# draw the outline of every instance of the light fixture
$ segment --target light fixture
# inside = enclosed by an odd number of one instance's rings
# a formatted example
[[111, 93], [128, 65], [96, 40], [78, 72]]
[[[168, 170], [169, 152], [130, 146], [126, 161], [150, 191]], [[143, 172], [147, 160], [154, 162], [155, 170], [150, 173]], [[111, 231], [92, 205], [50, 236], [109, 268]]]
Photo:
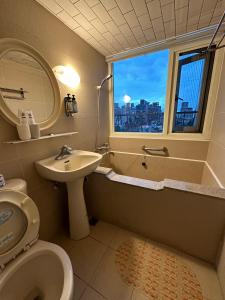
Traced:
[[78, 73], [70, 66], [55, 66], [53, 69], [53, 71], [57, 79], [61, 82], [67, 86], [71, 88], [76, 88], [80, 83], [80, 77]]

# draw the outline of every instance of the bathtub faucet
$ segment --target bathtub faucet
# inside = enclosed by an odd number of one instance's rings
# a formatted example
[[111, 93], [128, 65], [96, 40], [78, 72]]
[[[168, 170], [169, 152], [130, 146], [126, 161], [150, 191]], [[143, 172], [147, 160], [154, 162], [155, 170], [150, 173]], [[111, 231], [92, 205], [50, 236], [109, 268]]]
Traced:
[[104, 151], [108, 152], [110, 149], [110, 147], [108, 143], [104, 143], [103, 145], [97, 147], [96, 149], [97, 153], [99, 150], [99, 152]]

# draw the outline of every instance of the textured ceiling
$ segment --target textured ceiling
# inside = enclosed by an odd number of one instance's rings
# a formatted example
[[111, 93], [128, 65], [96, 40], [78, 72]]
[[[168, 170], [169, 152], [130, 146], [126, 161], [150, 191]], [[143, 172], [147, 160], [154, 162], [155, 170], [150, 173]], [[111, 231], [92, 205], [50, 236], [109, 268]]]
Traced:
[[151, 43], [206, 27], [213, 25], [218, 23], [225, 8], [225, 0], [36, 0], [64, 23], [88, 43], [101, 53], [106, 56], [110, 55]]

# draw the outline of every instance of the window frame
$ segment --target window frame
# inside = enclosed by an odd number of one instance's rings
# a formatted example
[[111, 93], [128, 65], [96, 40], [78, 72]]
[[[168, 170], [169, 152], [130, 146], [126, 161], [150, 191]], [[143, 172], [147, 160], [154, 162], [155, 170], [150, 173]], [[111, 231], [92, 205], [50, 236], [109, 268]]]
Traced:
[[[177, 45], [169, 47], [163, 47], [169, 49], [168, 73], [164, 117], [163, 133], [125, 132], [114, 132], [114, 106], [113, 83], [112, 79], [109, 83], [109, 110], [110, 114], [109, 118], [110, 124], [110, 130], [109, 137], [122, 137], [126, 138], [130, 137], [134, 138], [157, 139], [170, 139], [193, 140], [209, 140], [211, 136], [213, 116], [215, 109], [216, 101], [222, 66], [222, 62], [224, 54], [224, 49], [217, 50], [215, 54], [210, 86], [208, 94], [207, 107], [205, 113], [204, 123], [202, 131], [199, 133], [173, 132], [173, 126], [175, 98], [179, 60], [179, 54], [185, 52], [192, 51], [196, 49], [204, 48], [208, 45], [209, 41], [208, 39], [200, 42], [199, 41], [186, 44]], [[113, 63], [120, 60], [116, 60], [108, 63], [108, 69], [109, 73], [113, 74]], [[153, 49], [145, 53], [156, 52], [163, 49]], [[128, 58], [146, 54], [142, 52], [133, 56], [128, 56]]]
[[[188, 133], [201, 133], [203, 130], [205, 119], [205, 113], [206, 113], [209, 91], [211, 83], [212, 71], [214, 62], [215, 52], [208, 53], [204, 53], [206, 47], [202, 48], [197, 48], [193, 51], [184, 51], [179, 53], [186, 54], [194, 52], [200, 52], [193, 56], [180, 60], [180, 54], [178, 57], [179, 61], [178, 65], [178, 69], [176, 81], [176, 89], [174, 105], [173, 122], [172, 134], [178, 132], [187, 134]], [[178, 104], [177, 96], [179, 92], [180, 84], [180, 79], [182, 67], [187, 64], [195, 61], [202, 58], [203, 56], [205, 60], [203, 70], [203, 74], [201, 87], [200, 91], [199, 102], [199, 107], [198, 111], [199, 115], [197, 119], [197, 123], [195, 127], [193, 127], [193, 131], [188, 132], [186, 131], [182, 131], [176, 130], [175, 121], [176, 123], [176, 114], [179, 113], [176, 109]], [[209, 83], [209, 88], [208, 86]]]

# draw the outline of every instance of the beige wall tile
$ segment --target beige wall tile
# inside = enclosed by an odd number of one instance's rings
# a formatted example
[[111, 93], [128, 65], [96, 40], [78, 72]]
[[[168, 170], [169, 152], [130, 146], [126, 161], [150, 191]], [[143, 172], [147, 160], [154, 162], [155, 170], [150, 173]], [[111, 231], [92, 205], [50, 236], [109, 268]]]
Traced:
[[222, 69], [219, 87], [217, 102], [214, 118], [213, 125], [212, 135], [212, 139], [210, 143], [208, 152], [207, 161], [212, 170], [215, 174], [223, 186], [225, 187], [225, 144], [224, 140], [225, 136], [225, 121], [224, 123], [225, 117], [225, 89], [224, 90], [225, 82], [225, 61], [223, 61]]
[[163, 139], [155, 139], [133, 138], [128, 138], [110, 137], [110, 145], [113, 151], [114, 150], [127, 152], [138, 153], [143, 153], [142, 146], [145, 145], [151, 147], [160, 147], [164, 146], [167, 147], [170, 157], [186, 158], [189, 159], [205, 160], [207, 155], [209, 141], [205, 141], [171, 140]]
[[209, 149], [208, 155], [207, 157], [207, 161], [210, 166], [215, 173], [217, 177], [223, 186], [225, 186], [225, 158], [224, 160], [225, 154], [225, 148], [218, 143], [212, 141], [210, 144]]
[[15, 160], [3, 161], [0, 164], [0, 171], [6, 179], [15, 178], [24, 178], [24, 172], [23, 172], [21, 164], [19, 160], [17, 159], [13, 159]]
[[218, 143], [225, 148], [225, 112], [223, 112], [215, 114], [214, 120], [213, 127], [212, 139], [213, 141]]
[[204, 185], [212, 186], [216, 187], [220, 187], [220, 186], [217, 181], [215, 177], [215, 175], [208, 166], [208, 165], [205, 164], [203, 170], [201, 183]]

